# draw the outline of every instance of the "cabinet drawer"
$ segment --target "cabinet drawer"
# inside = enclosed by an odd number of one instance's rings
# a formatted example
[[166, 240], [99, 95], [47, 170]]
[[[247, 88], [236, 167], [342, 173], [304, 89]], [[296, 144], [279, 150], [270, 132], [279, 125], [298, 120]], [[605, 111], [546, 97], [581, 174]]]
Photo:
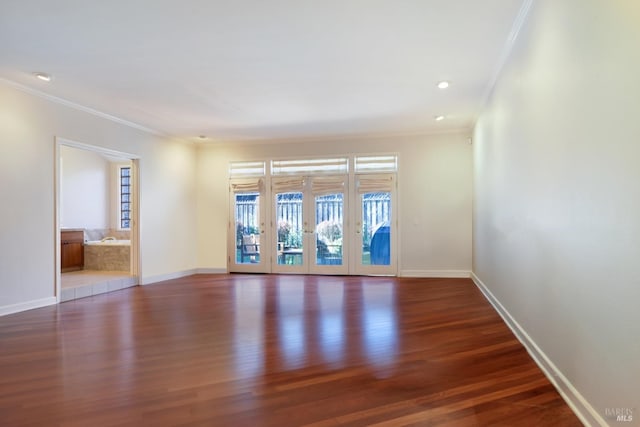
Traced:
[[64, 244], [64, 242], [73, 243], [83, 243], [84, 241], [84, 232], [82, 231], [62, 231], [61, 234], [61, 240]]

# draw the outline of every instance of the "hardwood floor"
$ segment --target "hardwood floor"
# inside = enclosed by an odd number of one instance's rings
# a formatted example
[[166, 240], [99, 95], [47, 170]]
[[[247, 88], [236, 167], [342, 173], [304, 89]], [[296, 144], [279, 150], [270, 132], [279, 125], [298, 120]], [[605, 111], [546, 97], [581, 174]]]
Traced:
[[577, 426], [582, 425], [482, 295], [469, 279], [410, 279], [406, 278], [236, 275], [199, 275], [144, 287], [137, 287], [7, 316], [0, 317], [0, 424], [4, 426], [351, 426]]

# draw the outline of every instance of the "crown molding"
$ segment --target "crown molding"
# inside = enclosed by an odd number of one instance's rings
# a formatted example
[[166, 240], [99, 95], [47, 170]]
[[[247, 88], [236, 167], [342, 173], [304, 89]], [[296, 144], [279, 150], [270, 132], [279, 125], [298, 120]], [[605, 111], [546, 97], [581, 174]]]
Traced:
[[204, 142], [197, 144], [202, 147], [213, 146], [225, 147], [226, 146], [243, 146], [269, 144], [310, 143], [317, 143], [341, 141], [355, 141], [376, 139], [397, 138], [402, 138], [422, 136], [457, 135], [463, 135], [470, 138], [473, 128], [469, 127], [456, 128], [436, 131], [432, 130], [421, 130], [402, 132], [359, 133], [355, 134], [334, 134], [319, 136], [310, 136], [279, 138], [232, 139], [221, 139]]
[[504, 44], [498, 61], [486, 88], [485, 91], [482, 102], [483, 109], [485, 109], [489, 102], [499, 79], [508, 60], [512, 55], [516, 41], [522, 29], [527, 21], [528, 16], [534, 0], [524, 0], [517, 14], [508, 37]]
[[167, 138], [171, 138], [171, 137], [157, 130], [149, 128], [133, 122], [111, 115], [76, 103], [38, 90], [10, 80], [0, 77], [0, 82], [6, 85], [28, 94], [33, 95], [57, 104], [90, 114], [119, 124], [157, 136]]

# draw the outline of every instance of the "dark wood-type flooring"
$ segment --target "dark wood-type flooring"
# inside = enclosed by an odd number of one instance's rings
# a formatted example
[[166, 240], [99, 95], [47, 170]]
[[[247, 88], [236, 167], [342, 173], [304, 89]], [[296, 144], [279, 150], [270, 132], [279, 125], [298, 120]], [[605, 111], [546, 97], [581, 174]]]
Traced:
[[431, 279], [255, 275], [199, 275], [143, 287], [138, 287], [11, 315], [0, 317], [0, 426], [301, 426], [577, 426], [582, 425], [474, 284], [469, 279]]

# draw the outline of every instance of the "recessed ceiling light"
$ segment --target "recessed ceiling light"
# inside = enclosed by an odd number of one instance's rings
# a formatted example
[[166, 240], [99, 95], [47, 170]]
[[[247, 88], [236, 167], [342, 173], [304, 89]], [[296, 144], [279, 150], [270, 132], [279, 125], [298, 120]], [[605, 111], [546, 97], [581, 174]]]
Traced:
[[41, 81], [50, 82], [52, 79], [51, 75], [46, 73], [40, 72], [33, 72], [34, 76]]
[[439, 116], [434, 116], [434, 118], [436, 121], [440, 121], [444, 120], [445, 117], [442, 115], [437, 115]]
[[440, 89], [445, 89], [449, 87], [450, 83], [447, 81], [440, 81], [439, 83], [438, 81], [437, 87]]

